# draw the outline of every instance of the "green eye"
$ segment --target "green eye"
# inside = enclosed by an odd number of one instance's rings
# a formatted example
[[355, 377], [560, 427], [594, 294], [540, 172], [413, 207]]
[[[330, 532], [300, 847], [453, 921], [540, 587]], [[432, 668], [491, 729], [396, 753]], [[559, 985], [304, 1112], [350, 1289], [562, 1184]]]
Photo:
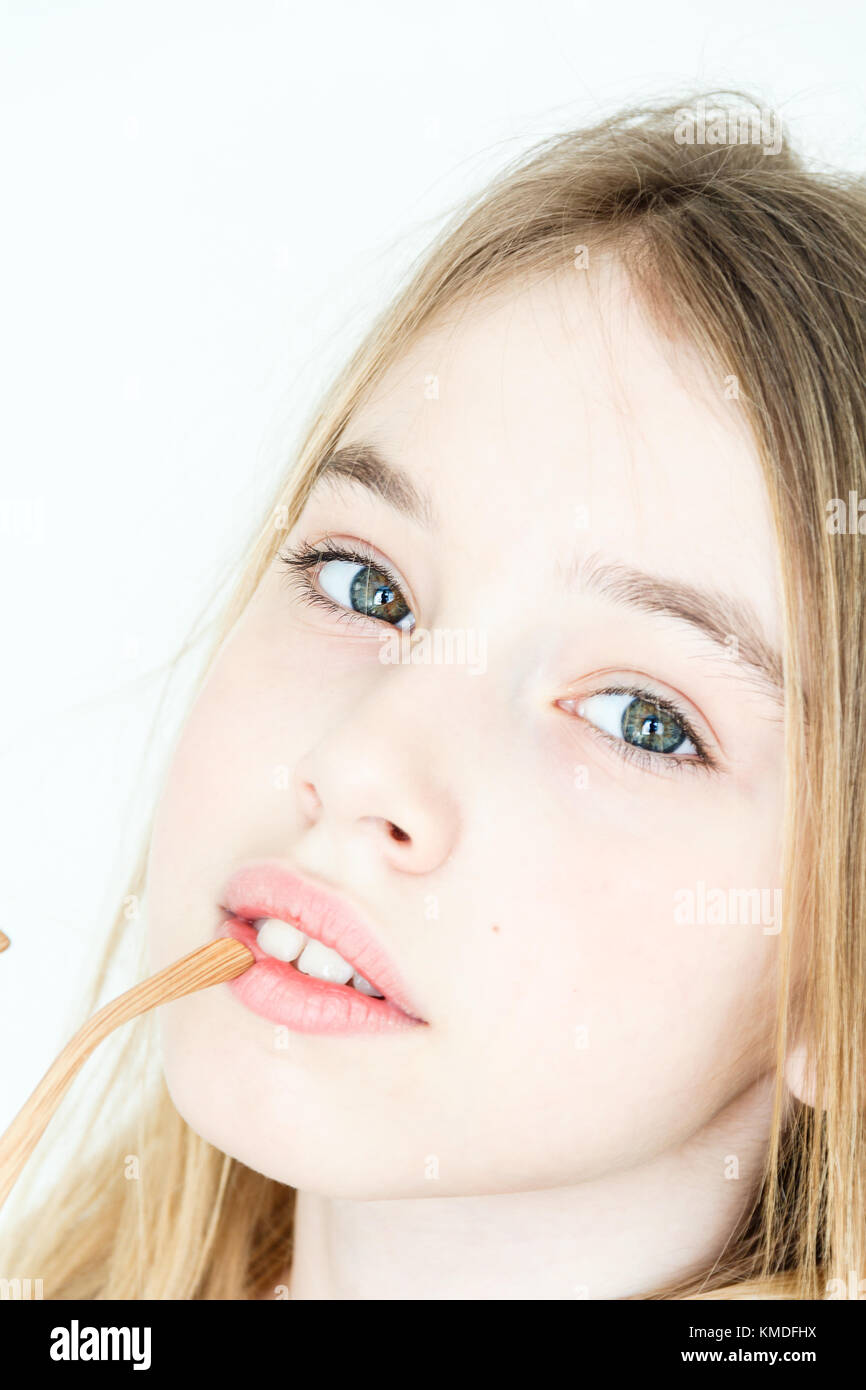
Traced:
[[336, 603], [361, 615], [403, 627], [411, 625], [412, 614], [400, 590], [387, 573], [370, 564], [360, 564], [356, 561], [335, 560], [325, 562], [319, 570], [318, 581], [323, 591]]
[[699, 750], [673, 712], [664, 705], [645, 694], [630, 692], [605, 692], [587, 698], [580, 703], [579, 713], [593, 725], [614, 738], [651, 753], [699, 756]]
[[656, 703], [640, 697], [634, 697], [626, 707], [622, 716], [621, 725], [623, 736], [627, 742], [654, 752], [669, 753], [678, 749], [686, 739], [686, 733], [669, 712]]

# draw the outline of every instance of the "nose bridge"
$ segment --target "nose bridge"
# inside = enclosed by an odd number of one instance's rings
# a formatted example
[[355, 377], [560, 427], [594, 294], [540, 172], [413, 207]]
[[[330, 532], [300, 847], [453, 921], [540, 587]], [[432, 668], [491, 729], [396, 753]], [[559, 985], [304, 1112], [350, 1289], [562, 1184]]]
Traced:
[[446, 677], [451, 674], [476, 680], [487, 673], [489, 652], [488, 630], [486, 625], [452, 626], [438, 624], [431, 628], [420, 626], [410, 630], [393, 628], [382, 636], [379, 657], [381, 663], [387, 667], [432, 668]]
[[478, 722], [469, 715], [479, 678], [462, 669], [432, 661], [384, 665], [362, 692], [354, 694], [337, 721], [299, 761], [296, 776], [308, 817], [350, 835], [377, 825], [389, 841], [389, 853], [397, 853], [403, 845], [401, 861], [408, 867], [411, 859], [429, 868], [450, 852], [460, 829], [464, 792], [459, 782], [466, 765], [466, 749]]
[[479, 646], [459, 642], [451, 632], [442, 638], [432, 629], [429, 636], [411, 645], [401, 636], [403, 658], [384, 661], [364, 690], [347, 705], [331, 737], [351, 745], [346, 754], [355, 759], [368, 755], [379, 767], [402, 766], [420, 778], [435, 775], [444, 785], [451, 766], [449, 751], [474, 740], [487, 698], [486, 671], [472, 674], [472, 661], [485, 659]]

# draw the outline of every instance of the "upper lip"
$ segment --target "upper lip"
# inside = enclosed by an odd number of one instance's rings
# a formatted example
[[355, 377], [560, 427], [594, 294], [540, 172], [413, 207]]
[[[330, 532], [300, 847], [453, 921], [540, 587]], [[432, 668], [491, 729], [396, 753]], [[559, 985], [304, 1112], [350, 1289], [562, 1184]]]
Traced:
[[413, 1018], [420, 1019], [420, 1015], [407, 994], [395, 966], [379, 943], [372, 928], [342, 898], [272, 860], [260, 860], [245, 865], [232, 875], [224, 887], [220, 904], [230, 914], [253, 921], [259, 918], [273, 917], [296, 924], [307, 936], [334, 950], [388, 999]]

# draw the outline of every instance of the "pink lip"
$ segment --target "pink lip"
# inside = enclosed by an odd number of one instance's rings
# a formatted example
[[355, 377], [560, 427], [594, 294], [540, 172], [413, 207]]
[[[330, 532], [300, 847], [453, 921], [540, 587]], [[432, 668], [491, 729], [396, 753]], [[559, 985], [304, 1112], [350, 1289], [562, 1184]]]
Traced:
[[[392, 1031], [425, 1023], [410, 1001], [394, 967], [367, 926], [342, 901], [277, 864], [263, 861], [245, 866], [231, 877], [222, 894], [221, 905], [228, 915], [215, 934], [237, 938], [252, 950], [257, 962], [228, 985], [235, 997], [253, 1012], [298, 1032], [333, 1034]], [[375, 999], [348, 986], [322, 981], [299, 972], [294, 964], [279, 961], [260, 951], [252, 921], [269, 916], [296, 924], [307, 936], [336, 951], [385, 997]]]

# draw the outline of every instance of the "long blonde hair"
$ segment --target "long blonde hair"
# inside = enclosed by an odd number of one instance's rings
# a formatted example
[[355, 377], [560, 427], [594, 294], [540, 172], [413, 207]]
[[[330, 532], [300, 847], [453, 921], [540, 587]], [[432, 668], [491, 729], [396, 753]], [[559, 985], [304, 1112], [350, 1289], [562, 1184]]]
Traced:
[[[578, 248], [611, 252], [627, 267], [663, 335], [689, 337], [722, 382], [732, 380], [759, 449], [776, 531], [784, 609], [784, 667], [787, 771], [783, 878], [787, 925], [780, 942], [777, 1101], [765, 1172], [754, 1205], [710, 1270], [646, 1298], [824, 1297], [828, 1281], [861, 1269], [864, 1225], [862, 1081], [866, 875], [863, 706], [866, 540], [827, 529], [828, 502], [866, 494], [866, 317], [866, 186], [862, 180], [808, 168], [786, 140], [777, 154], [747, 140], [701, 145], [674, 138], [678, 119], [698, 106], [753, 114], [758, 104], [743, 94], [697, 93], [677, 102], [638, 108], [536, 144], [454, 215], [338, 377], [304, 435], [295, 465], [268, 509], [223, 615], [200, 681], [277, 553], [283, 527], [294, 525], [318, 468], [382, 373], [441, 312], [458, 301], [470, 306], [508, 283], [556, 272], [573, 261]], [[6, 1271], [42, 1277], [46, 1298], [203, 1299], [274, 1297], [291, 1259], [293, 1192], [214, 1149], [185, 1125], [153, 1067], [153, 1019], [132, 1026], [108, 1084], [93, 1100], [95, 1114], [120, 1115], [137, 1079], [143, 1092], [121, 1136], [75, 1152], [35, 1220], [19, 1223], [3, 1261]], [[783, 1106], [782, 1061], [796, 1030], [806, 1038], [816, 1104]], [[128, 913], [120, 909], [91, 1003], [129, 930]], [[146, 897], [146, 845], [124, 901]], [[121, 1158], [136, 1155], [138, 1179], [126, 1181]]]

